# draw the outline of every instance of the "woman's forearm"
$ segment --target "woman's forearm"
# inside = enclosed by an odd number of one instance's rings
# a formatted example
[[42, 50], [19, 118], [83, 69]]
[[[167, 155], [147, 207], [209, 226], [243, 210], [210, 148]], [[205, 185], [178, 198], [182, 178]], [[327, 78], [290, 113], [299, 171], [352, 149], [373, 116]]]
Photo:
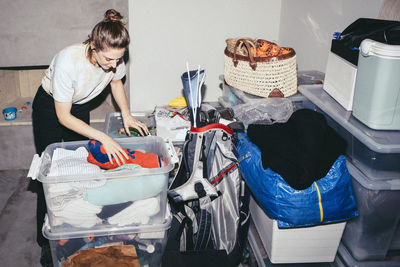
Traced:
[[64, 103], [55, 101], [55, 107], [57, 116], [60, 123], [67, 128], [91, 139], [95, 139], [101, 142], [105, 140], [108, 136], [102, 132], [92, 127], [83, 121], [77, 118], [70, 113], [71, 108], [72, 104], [70, 103]]
[[115, 80], [117, 81], [113, 81], [110, 83], [113, 96], [116, 102], [120, 109], [122, 115], [123, 114], [130, 113], [130, 110], [128, 104], [126, 95], [123, 84], [121, 80]]

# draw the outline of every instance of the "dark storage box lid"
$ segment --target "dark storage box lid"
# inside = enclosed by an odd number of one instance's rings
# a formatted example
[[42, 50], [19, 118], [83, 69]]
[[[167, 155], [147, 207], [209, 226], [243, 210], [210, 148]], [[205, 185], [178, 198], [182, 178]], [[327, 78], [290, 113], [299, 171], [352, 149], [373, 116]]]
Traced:
[[334, 39], [332, 40], [331, 51], [344, 59], [357, 66], [358, 62], [359, 46], [364, 39], [371, 39], [383, 43], [391, 45], [400, 45], [400, 21], [394, 21], [364, 18], [360, 18], [351, 24]]

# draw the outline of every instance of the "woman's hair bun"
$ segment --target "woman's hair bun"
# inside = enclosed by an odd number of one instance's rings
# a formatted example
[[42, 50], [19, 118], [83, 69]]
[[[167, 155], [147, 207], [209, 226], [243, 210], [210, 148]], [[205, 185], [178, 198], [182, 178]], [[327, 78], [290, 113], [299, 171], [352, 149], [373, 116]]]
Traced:
[[104, 15], [104, 22], [115, 21], [121, 21], [123, 18], [123, 16], [117, 11], [113, 9], [110, 9], [106, 11]]

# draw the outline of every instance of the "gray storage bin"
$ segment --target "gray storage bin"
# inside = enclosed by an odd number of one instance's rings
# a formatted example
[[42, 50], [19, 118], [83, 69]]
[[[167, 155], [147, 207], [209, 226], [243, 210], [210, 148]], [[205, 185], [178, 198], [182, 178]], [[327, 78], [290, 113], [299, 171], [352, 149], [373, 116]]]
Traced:
[[351, 115], [351, 112], [347, 111], [322, 89], [322, 86], [312, 85], [314, 86], [301, 85], [298, 90], [316, 106], [312, 108], [324, 114], [327, 119], [329, 125], [339, 133], [347, 141], [347, 148], [346, 153], [350, 161], [365, 174], [369, 179], [384, 180], [400, 179], [400, 131], [384, 131], [372, 130], [360, 122]]
[[391, 259], [383, 261], [358, 261], [351, 256], [351, 255], [345, 246], [341, 243], [339, 245], [338, 252], [333, 263], [331, 265], [335, 267], [399, 267], [400, 263], [399, 261], [395, 259]]
[[400, 179], [389, 180], [369, 179], [351, 163], [347, 161], [347, 165], [352, 181], [354, 194], [358, 205], [359, 217], [352, 220], [348, 221], [342, 237], [342, 243], [347, 247], [353, 258], [359, 261], [384, 260], [390, 250], [395, 250], [392, 245], [397, 246], [399, 236], [395, 234], [399, 231], [400, 209], [399, 210], [400, 197]]

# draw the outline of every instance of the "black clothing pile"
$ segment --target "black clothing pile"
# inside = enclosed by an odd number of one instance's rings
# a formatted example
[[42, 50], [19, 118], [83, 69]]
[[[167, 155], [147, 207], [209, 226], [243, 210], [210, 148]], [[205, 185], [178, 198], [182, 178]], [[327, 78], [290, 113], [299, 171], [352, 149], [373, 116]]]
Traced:
[[294, 112], [286, 123], [277, 123], [270, 125], [252, 124], [248, 126], [247, 133], [249, 138], [261, 151], [263, 165], [264, 169], [268, 168], [281, 175], [284, 180], [294, 189], [301, 190], [308, 188], [315, 181], [326, 176], [331, 167], [339, 156], [345, 154], [346, 146], [345, 140], [334, 131], [327, 123], [325, 118], [322, 114], [312, 110], [306, 109], [301, 109]]

